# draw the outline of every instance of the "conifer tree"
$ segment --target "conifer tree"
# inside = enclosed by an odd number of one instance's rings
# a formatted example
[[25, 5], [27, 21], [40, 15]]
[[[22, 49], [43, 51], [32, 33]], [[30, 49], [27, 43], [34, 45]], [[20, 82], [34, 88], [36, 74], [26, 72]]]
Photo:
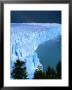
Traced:
[[39, 67], [35, 70], [34, 77], [34, 79], [46, 79], [46, 76], [44, 72], [42, 71], [41, 66], [37, 66]]
[[46, 77], [47, 79], [51, 79], [52, 77], [52, 72], [50, 66], [48, 66], [46, 73]]
[[11, 73], [12, 78], [17, 79], [26, 79], [27, 77], [26, 69], [25, 62], [18, 60], [14, 63], [13, 69]]
[[61, 61], [59, 61], [56, 67], [56, 77], [57, 79], [61, 79]]

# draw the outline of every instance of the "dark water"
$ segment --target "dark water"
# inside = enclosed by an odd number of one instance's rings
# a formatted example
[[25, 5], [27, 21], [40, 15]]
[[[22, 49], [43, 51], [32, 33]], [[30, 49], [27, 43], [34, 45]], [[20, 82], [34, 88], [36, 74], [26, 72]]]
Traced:
[[59, 63], [57, 62], [61, 60], [61, 40], [60, 39], [58, 40], [50, 40], [42, 44], [38, 47], [36, 51], [37, 53], [41, 63], [42, 63], [44, 71], [46, 71], [47, 67], [49, 66], [55, 68], [57, 63]]

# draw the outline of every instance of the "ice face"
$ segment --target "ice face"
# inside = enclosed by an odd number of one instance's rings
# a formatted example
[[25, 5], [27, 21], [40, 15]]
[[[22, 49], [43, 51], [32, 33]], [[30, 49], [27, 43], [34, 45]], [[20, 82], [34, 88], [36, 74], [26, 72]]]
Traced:
[[37, 66], [42, 66], [40, 62], [39, 63], [39, 59], [36, 52], [34, 52], [33, 55], [27, 56], [25, 58], [27, 70], [28, 76], [29, 79], [33, 78], [34, 71], [39, 67]]
[[61, 33], [61, 25], [59, 24], [54, 24], [56, 23], [51, 24], [47, 23], [41, 23], [43, 24], [39, 23], [12, 23], [11, 26], [11, 66], [13, 65], [12, 62], [13, 63], [18, 59], [26, 62], [26, 66], [28, 75], [28, 79], [29, 77], [30, 79], [34, 77], [33, 76], [35, 70], [35, 68], [36, 70], [39, 65], [43, 67], [40, 61], [39, 60], [39, 59], [36, 52], [35, 51], [39, 45], [49, 40], [57, 38]]

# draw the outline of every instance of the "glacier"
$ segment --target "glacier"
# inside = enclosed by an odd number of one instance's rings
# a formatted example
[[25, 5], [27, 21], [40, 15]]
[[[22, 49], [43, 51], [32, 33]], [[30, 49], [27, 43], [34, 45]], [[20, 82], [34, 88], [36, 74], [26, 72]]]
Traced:
[[11, 71], [12, 69], [12, 65], [13, 67], [14, 61], [15, 63], [17, 59], [21, 60], [26, 62], [26, 69], [28, 76], [29, 79], [32, 79], [34, 74], [34, 72], [37, 68], [38, 70], [38, 66], [41, 66], [42, 71], [43, 70], [43, 66], [39, 59], [38, 54], [37, 56], [36, 50], [38, 47], [40, 45], [47, 41], [57, 39], [57, 36], [58, 38], [61, 34], [61, 24], [55, 23], [11, 23], [11, 26], [10, 31], [11, 29], [10, 38], [11, 42], [10, 40], [10, 45], [11, 61], [11, 65], [10, 63], [11, 67]]

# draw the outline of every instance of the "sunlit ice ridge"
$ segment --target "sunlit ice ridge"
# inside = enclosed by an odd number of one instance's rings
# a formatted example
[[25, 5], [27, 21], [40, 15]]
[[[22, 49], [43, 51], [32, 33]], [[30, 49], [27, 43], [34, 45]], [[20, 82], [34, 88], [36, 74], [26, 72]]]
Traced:
[[11, 44], [11, 50], [10, 48], [11, 52], [11, 68], [12, 70], [12, 66], [14, 62], [18, 59], [26, 62], [26, 67], [28, 75], [28, 78], [31, 78], [29, 79], [33, 78], [34, 71], [39, 67], [37, 66], [41, 66], [43, 70], [43, 66], [39, 60], [38, 56], [36, 52], [36, 50], [40, 44], [41, 44], [49, 40], [56, 40], [54, 39], [58, 40], [57, 39], [61, 34], [61, 24], [55, 23], [11, 23], [11, 36], [10, 34], [11, 38], [11, 42], [10, 46]]

